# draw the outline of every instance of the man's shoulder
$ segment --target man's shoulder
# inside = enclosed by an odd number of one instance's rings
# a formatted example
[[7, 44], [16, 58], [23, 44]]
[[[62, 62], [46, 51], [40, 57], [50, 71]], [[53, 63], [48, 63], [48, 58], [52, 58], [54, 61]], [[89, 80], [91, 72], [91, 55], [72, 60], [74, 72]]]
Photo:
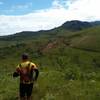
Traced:
[[36, 64], [32, 62], [29, 63], [31, 64], [29, 65], [36, 66]]
[[17, 68], [24, 67], [25, 67], [31, 64], [30, 61], [24, 61], [26, 62], [22, 62], [17, 65]]
[[37, 68], [36, 64], [32, 62], [30, 62], [30, 66], [34, 68]]

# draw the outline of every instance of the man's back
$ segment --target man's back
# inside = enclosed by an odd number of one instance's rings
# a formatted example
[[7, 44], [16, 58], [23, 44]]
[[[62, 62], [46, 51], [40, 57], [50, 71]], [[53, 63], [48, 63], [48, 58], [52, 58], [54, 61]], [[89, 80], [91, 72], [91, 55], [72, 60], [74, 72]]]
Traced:
[[37, 68], [35, 64], [29, 61], [24, 61], [26, 62], [23, 62], [17, 66], [16, 71], [19, 73], [20, 77], [20, 81], [21, 83], [25, 83], [28, 84], [33, 82], [33, 74], [34, 70], [38, 69]]

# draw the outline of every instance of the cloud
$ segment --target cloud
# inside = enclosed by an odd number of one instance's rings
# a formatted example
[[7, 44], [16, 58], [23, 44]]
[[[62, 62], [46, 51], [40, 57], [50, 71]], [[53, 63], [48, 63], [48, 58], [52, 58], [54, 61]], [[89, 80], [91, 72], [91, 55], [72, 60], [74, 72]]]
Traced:
[[92, 16], [94, 21], [94, 18], [98, 20], [99, 18], [100, 20], [100, 13], [98, 13], [98, 11], [100, 8], [99, 3], [100, 5], [100, 1], [98, 0], [77, 0], [77, 1], [71, 4], [69, 10], [74, 11], [72, 12], [76, 12], [77, 15], [77, 13], [81, 16], [79, 17], [84, 16], [84, 18], [87, 18]]
[[0, 18], [0, 35], [6, 35], [11, 34], [22, 31], [31, 31], [46, 30], [51, 29], [55, 27], [57, 27], [64, 23], [65, 21], [74, 20], [93, 21], [91, 20], [100, 20], [100, 12], [99, 14], [100, 5], [99, 7], [100, 1], [98, 0], [67, 0], [54, 0], [53, 4], [52, 2], [52, 7], [47, 9], [37, 10], [25, 15], [14, 16], [1, 15]]
[[54, 0], [52, 3], [52, 7], [55, 8], [60, 8], [64, 6], [60, 4], [62, 3], [58, 0]]

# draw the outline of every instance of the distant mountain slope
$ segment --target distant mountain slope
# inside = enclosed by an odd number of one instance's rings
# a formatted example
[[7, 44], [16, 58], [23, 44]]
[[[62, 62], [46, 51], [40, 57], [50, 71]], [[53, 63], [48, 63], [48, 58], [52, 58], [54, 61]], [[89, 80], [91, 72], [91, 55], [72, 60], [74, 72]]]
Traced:
[[64, 29], [73, 30], [71, 31], [76, 31], [80, 30], [94, 26], [92, 24], [88, 22], [84, 22], [76, 20], [72, 20], [74, 21], [68, 21], [64, 23], [61, 27], [63, 27]]
[[27, 49], [27, 47], [26, 45], [31, 45], [28, 48], [28, 50], [31, 46], [31, 49], [34, 49], [35, 46], [36, 50], [40, 52], [40, 50], [47, 51], [49, 51], [48, 47], [49, 48], [50, 46], [50, 50], [54, 48], [58, 48], [60, 46], [68, 46], [72, 47], [77, 48], [88, 50], [95, 51], [100, 51], [100, 26], [98, 26], [100, 22], [99, 21], [95, 22], [85, 22], [79, 21], [73, 20], [75, 21], [70, 21], [63, 24], [62, 26], [55, 28], [54, 29], [45, 31], [43, 30], [36, 32], [32, 32], [28, 31], [17, 33], [13, 35], [5, 36], [0, 37], [0, 48], [5, 47], [17, 47], [19, 48], [23, 44], [26, 46], [22, 48]]
[[100, 25], [100, 21], [95, 21], [90, 23], [95, 26], [96, 25]]
[[93, 51], [99, 51], [100, 53], [100, 26], [96, 26], [98, 27], [89, 28], [89, 29], [78, 32], [76, 33], [78, 34], [73, 35], [71, 39], [70, 37], [70, 42], [71, 42], [70, 46], [83, 49]]
[[43, 30], [34, 32], [32, 31], [25, 31], [17, 33], [13, 35], [4, 36], [0, 36], [0, 42], [2, 40], [6, 41], [5, 40], [9, 41], [7, 40], [14, 40], [26, 38], [32, 37], [36, 37], [41, 35], [42, 34], [48, 35], [49, 34], [50, 35], [51, 34], [55, 35], [53, 34], [60, 34], [58, 33], [62, 34], [64, 32], [73, 31], [71, 32], [78, 31], [88, 28], [95, 26], [100, 25], [100, 21], [91, 22], [87, 22], [76, 20], [71, 20], [73, 21], [68, 21], [63, 24], [59, 27], [49, 30]]
[[89, 22], [76, 20], [71, 20], [73, 21], [68, 21], [64, 23], [61, 27], [65, 29], [67, 29], [73, 31], [77, 31], [81, 30], [95, 26], [100, 25], [100, 21]]

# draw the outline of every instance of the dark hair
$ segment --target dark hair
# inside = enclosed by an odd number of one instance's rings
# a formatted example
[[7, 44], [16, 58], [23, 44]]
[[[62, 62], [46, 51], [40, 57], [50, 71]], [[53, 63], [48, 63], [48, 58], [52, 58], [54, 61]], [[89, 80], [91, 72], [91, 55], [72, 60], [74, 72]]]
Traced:
[[29, 57], [27, 53], [23, 53], [25, 54], [22, 54], [22, 58], [23, 60], [27, 60]]

